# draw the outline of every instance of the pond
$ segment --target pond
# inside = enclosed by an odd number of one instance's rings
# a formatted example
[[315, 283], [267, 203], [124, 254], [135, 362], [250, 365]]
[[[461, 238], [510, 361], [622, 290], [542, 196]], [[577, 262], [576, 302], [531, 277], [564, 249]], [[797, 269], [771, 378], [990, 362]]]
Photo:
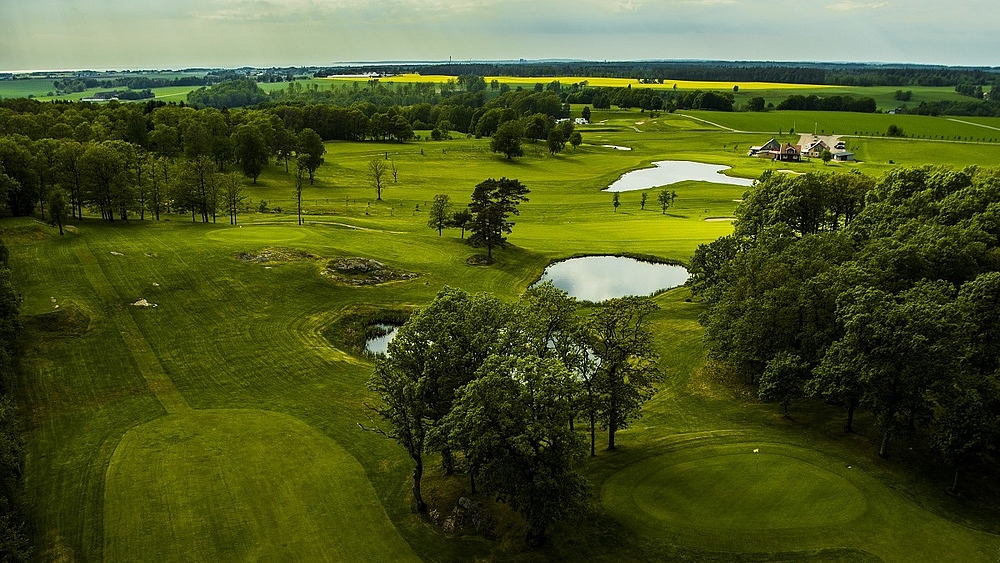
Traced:
[[728, 176], [721, 173], [732, 168], [727, 166], [688, 161], [677, 161], [665, 160], [654, 162], [652, 168], [641, 169], [626, 173], [604, 190], [608, 192], [619, 192], [640, 190], [669, 185], [688, 180], [703, 181], [721, 184], [727, 184], [748, 187], [752, 185], [754, 180]]
[[383, 335], [366, 340], [364, 351], [379, 355], [383, 355], [387, 353], [387, 347], [389, 343], [395, 336], [399, 328], [397, 325], [379, 323], [371, 326], [377, 328]]
[[683, 285], [689, 277], [687, 270], [682, 266], [641, 261], [633, 258], [618, 256], [589, 256], [566, 260], [552, 264], [544, 272], [538, 283], [550, 281], [558, 288], [581, 300], [597, 302], [611, 298], [632, 295], [649, 295], [658, 291]]

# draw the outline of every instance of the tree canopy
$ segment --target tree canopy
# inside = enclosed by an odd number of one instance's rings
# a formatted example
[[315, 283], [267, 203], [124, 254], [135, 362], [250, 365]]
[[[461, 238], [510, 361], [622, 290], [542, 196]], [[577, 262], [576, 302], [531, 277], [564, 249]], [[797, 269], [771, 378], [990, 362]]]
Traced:
[[510, 234], [515, 223], [510, 220], [510, 215], [519, 215], [518, 204], [528, 201], [529, 189], [515, 179], [502, 178], [497, 180], [491, 178], [477, 185], [473, 192], [469, 209], [473, 215], [470, 229], [472, 233], [469, 239], [470, 245], [487, 247], [489, 257], [492, 258], [493, 247], [503, 246], [506, 241], [505, 234]]
[[878, 453], [888, 457], [893, 438], [913, 439], [915, 429], [926, 427], [944, 462], [957, 466], [988, 456], [1000, 434], [1000, 388], [997, 384], [998, 351], [997, 312], [1000, 301], [1000, 267], [992, 257], [998, 252], [1000, 172], [992, 169], [898, 168], [875, 181], [861, 174], [762, 175], [738, 205], [734, 233], [698, 248], [691, 262], [691, 288], [709, 307], [702, 319], [712, 355], [737, 370], [758, 387], [762, 398], [780, 402], [787, 412], [790, 401], [804, 392], [846, 407], [846, 431], [851, 431], [856, 408], [868, 409], [882, 433]]

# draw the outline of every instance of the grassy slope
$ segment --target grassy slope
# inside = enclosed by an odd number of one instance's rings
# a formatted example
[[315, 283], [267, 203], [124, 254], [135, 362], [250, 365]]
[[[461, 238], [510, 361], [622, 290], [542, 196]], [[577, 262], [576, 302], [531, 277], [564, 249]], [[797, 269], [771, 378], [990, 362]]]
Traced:
[[[640, 212], [637, 193], [622, 194], [624, 206], [616, 214], [601, 188], [625, 171], [662, 158], [689, 158], [735, 165], [733, 173], [752, 177], [769, 165], [722, 148], [748, 138], [734, 133], [693, 130], [691, 119], [668, 115], [651, 122], [636, 112], [594, 112], [599, 124], [583, 132], [588, 143], [606, 142], [634, 147], [628, 152], [587, 146], [551, 158], [538, 146], [528, 146], [528, 157], [510, 163], [485, 151], [483, 140], [388, 145], [332, 143], [315, 185], [304, 192], [310, 224], [297, 228], [289, 215], [292, 183], [281, 168], [270, 167], [250, 196], [285, 208], [283, 215], [244, 215], [244, 226], [190, 224], [181, 216], [166, 222], [108, 226], [90, 219], [61, 240], [49, 228], [24, 220], [3, 222], [29, 317], [73, 301], [91, 314], [90, 330], [80, 338], [35, 334], [28, 373], [19, 389], [31, 419], [27, 490], [36, 507], [39, 542], [48, 555], [71, 552], [82, 560], [118, 559], [128, 548], [170, 559], [172, 545], [197, 537], [194, 559], [273, 558], [380, 560], [406, 558], [410, 546], [425, 560], [466, 560], [499, 549], [495, 557], [537, 559], [509, 546], [447, 540], [409, 512], [407, 482], [410, 465], [398, 447], [356, 426], [368, 422], [363, 407], [369, 363], [329, 347], [318, 332], [344, 310], [359, 304], [425, 304], [443, 284], [513, 297], [539, 275], [547, 261], [577, 253], [634, 252], [685, 261], [698, 243], [728, 232], [728, 223], [705, 223], [704, 218], [730, 215], [741, 188], [689, 182], [676, 185], [677, 205], [664, 217], [653, 203]], [[836, 548], [813, 557], [819, 560], [853, 559], [839, 548], [865, 548], [887, 560], [905, 559], [896, 538], [918, 536], [930, 546], [946, 546], [969, 561], [1000, 548], [1000, 539], [952, 527], [934, 514], [962, 515], [964, 506], [925, 484], [898, 491], [886, 486], [902, 479], [895, 468], [874, 463], [846, 476], [842, 467], [870, 454], [871, 447], [862, 437], [817, 453], [815, 444], [834, 441], [818, 416], [813, 429], [787, 428], [772, 408], [734, 397], [704, 370], [697, 311], [680, 290], [660, 296], [655, 328], [669, 379], [634, 429], [620, 435], [621, 453], [601, 456], [586, 468], [609, 513], [622, 513], [620, 471], [645, 467], [658, 476], [716, 449], [773, 442], [843, 477], [864, 493], [870, 508], [860, 520], [816, 526], [809, 547]], [[603, 520], [563, 528], [558, 541], [542, 554], [555, 558], [646, 559], [655, 553], [680, 555], [676, 547], [774, 553], [800, 548], [776, 531], [735, 538], [728, 529], [695, 531], [622, 516], [626, 529]], [[452, 231], [441, 237], [426, 227], [426, 206], [435, 193], [448, 193], [462, 206], [475, 183], [489, 176], [517, 177], [533, 190], [510, 240], [518, 246], [500, 253], [496, 266], [468, 267], [464, 259], [474, 252]], [[301, 248], [323, 258], [362, 254], [422, 275], [417, 280], [376, 288], [334, 286], [318, 276], [321, 260], [264, 265], [238, 262], [235, 253], [273, 245]], [[385, 189], [386, 202], [376, 202], [363, 174], [367, 161], [387, 150], [400, 169], [399, 182]], [[341, 526], [350, 529], [338, 545], [323, 547]], [[205, 520], [166, 520], [176, 512], [205, 515]], [[144, 309], [127, 306], [142, 296], [159, 306]], [[618, 530], [615, 542], [599, 541], [609, 529]], [[152, 538], [135, 536], [152, 525], [159, 531]], [[931, 512], [912, 503], [927, 495]], [[882, 515], [894, 526], [871, 527]], [[686, 510], [707, 502], [693, 496]], [[891, 143], [872, 139], [872, 151]], [[801, 169], [824, 169], [821, 164], [803, 163]]]

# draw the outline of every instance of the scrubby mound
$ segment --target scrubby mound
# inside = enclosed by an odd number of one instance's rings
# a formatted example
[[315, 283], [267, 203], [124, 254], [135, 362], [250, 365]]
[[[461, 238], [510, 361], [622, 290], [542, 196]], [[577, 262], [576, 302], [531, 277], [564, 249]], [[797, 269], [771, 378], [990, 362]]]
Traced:
[[32, 222], [32, 223], [12, 225], [6, 226], [0, 230], [0, 234], [7, 244], [22, 243], [28, 243], [41, 240], [52, 237], [55, 230], [39, 222]]
[[258, 263], [277, 262], [286, 262], [302, 260], [308, 260], [318, 258], [314, 255], [302, 250], [289, 248], [273, 247], [269, 247], [258, 251], [242, 251], [237, 253], [236, 258], [241, 261]]
[[335, 280], [352, 285], [373, 285], [411, 279], [418, 277], [415, 273], [396, 270], [376, 260], [355, 257], [334, 259], [330, 260], [321, 274]]
[[55, 336], [71, 337], [80, 336], [87, 332], [90, 327], [91, 319], [88, 313], [74, 301], [68, 301], [58, 306], [59, 308], [51, 312], [32, 316], [26, 320], [25, 325], [29, 328]]
[[466, 263], [473, 266], [484, 266], [493, 264], [495, 260], [493, 260], [487, 256], [479, 255], [474, 255], [467, 258]]

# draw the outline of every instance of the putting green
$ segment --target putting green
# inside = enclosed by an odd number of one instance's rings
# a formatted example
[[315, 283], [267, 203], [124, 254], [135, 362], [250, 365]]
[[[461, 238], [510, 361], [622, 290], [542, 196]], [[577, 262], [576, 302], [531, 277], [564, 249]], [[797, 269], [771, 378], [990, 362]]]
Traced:
[[305, 229], [288, 226], [245, 225], [241, 227], [214, 229], [207, 233], [207, 237], [213, 240], [229, 242], [265, 243], [269, 244], [284, 243], [301, 240], [307, 237], [308, 233]]
[[104, 561], [419, 561], [391, 524], [360, 464], [331, 439], [295, 418], [275, 412], [252, 410], [206, 410], [166, 416], [131, 430], [122, 440], [112, 457], [105, 479], [104, 518]]
[[745, 444], [737, 446], [715, 446], [695, 448], [647, 459], [610, 478], [604, 489], [605, 506], [626, 520], [641, 519], [649, 526], [719, 529], [724, 528], [735, 534], [752, 534], [758, 531], [816, 527], [845, 523], [857, 519], [865, 512], [867, 505], [864, 495], [847, 479], [797, 455], [794, 448], [762, 446], [760, 454], [753, 453], [754, 446]]

